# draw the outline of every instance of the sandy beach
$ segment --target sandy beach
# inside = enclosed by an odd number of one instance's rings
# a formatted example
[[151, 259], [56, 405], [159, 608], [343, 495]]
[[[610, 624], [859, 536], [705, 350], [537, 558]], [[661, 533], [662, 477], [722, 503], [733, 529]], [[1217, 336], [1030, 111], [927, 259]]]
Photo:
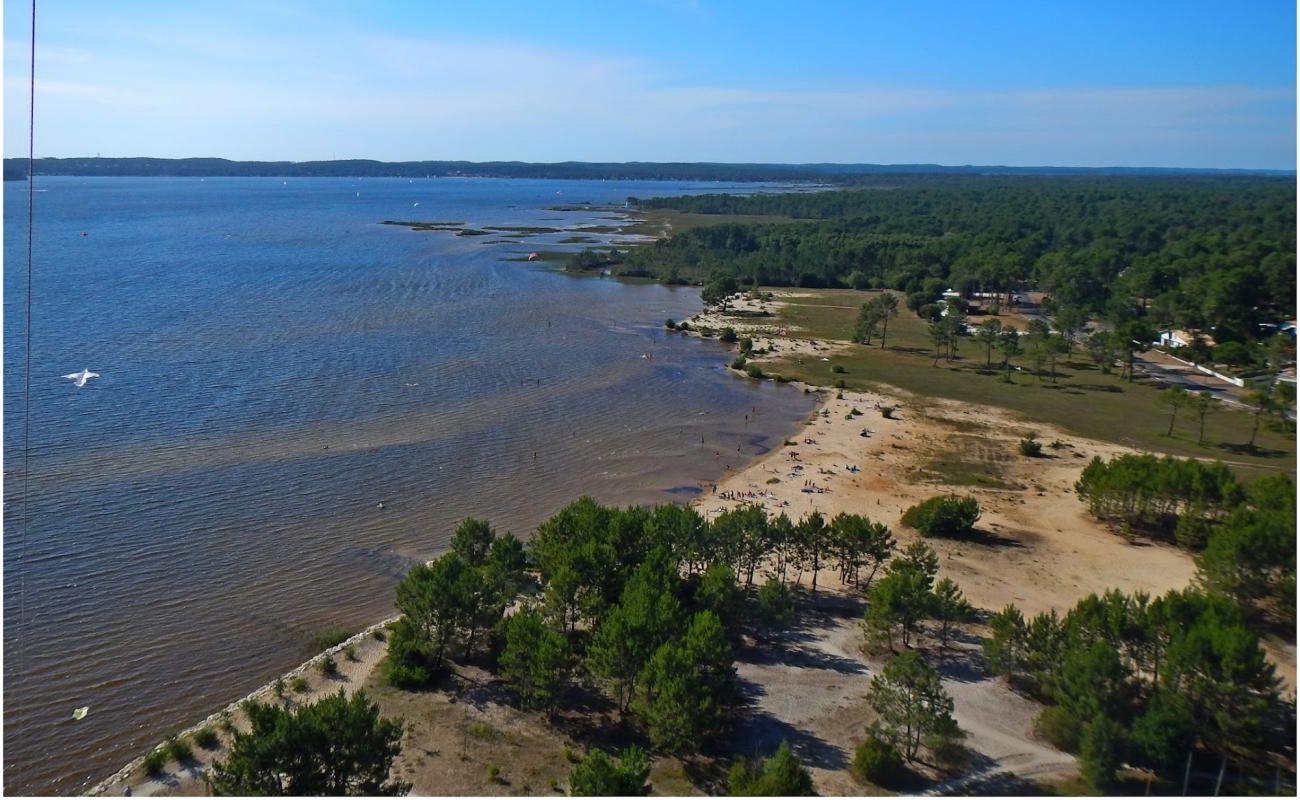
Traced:
[[[796, 520], [815, 510], [829, 517], [841, 512], [858, 513], [890, 526], [902, 547], [916, 535], [898, 522], [907, 507], [937, 494], [950, 492], [977, 497], [984, 513], [978, 526], [986, 537], [972, 541], [930, 540], [943, 559], [942, 573], [956, 580], [976, 606], [996, 610], [1012, 602], [1028, 614], [1055, 609], [1062, 612], [1088, 593], [1113, 588], [1157, 594], [1189, 584], [1196, 570], [1190, 555], [1171, 546], [1147, 542], [1130, 543], [1089, 516], [1072, 490], [1081, 470], [1094, 455], [1110, 458], [1127, 450], [1114, 445], [1082, 439], [1039, 424], [1029, 425], [995, 409], [879, 393], [826, 392], [826, 397], [793, 440], [752, 465], [721, 480], [697, 503], [707, 518], [743, 503], [760, 503], [772, 514], [784, 512]], [[959, 458], [995, 466], [1006, 488], [949, 486], [929, 473], [938, 461]], [[1046, 458], [1029, 458], [1017, 454], [1017, 441], [1031, 431], [1048, 445]], [[981, 445], [974, 452], [968, 440], [977, 431]], [[884, 407], [892, 408], [892, 419], [881, 414]]]

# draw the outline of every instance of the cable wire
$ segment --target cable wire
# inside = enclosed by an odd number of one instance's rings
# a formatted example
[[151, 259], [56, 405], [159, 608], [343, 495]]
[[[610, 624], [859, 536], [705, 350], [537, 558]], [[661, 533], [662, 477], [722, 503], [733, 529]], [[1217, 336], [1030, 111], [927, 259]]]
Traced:
[[17, 661], [20, 673], [23, 667], [25, 611], [25, 545], [30, 529], [28, 505], [30, 434], [30, 395], [32, 319], [34, 187], [34, 128], [36, 41], [36, 0], [31, 1], [30, 67], [29, 90], [29, 135], [26, 290], [24, 389], [23, 473], [22, 494], [22, 520], [18, 559], [19, 634], [16, 638]]

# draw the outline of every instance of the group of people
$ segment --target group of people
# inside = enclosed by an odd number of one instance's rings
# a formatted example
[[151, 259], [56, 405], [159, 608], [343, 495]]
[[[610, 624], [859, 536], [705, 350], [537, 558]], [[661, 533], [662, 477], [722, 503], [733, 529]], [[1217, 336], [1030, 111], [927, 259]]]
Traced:
[[[753, 490], [740, 491], [732, 490], [727, 490], [718, 495], [721, 499], [734, 501], [739, 500], [752, 500], [756, 499], [769, 500], [774, 498], [770, 492], [757, 492]], [[716, 494], [716, 483], [714, 489]]]

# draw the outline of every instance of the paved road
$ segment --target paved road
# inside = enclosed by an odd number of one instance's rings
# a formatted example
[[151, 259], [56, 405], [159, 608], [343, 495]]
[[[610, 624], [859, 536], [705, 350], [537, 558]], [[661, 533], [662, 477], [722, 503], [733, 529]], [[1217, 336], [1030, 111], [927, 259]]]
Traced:
[[1157, 350], [1151, 350], [1134, 356], [1135, 366], [1152, 376], [1173, 385], [1181, 385], [1191, 391], [1207, 391], [1218, 399], [1239, 405], [1245, 405], [1246, 390], [1201, 372]]

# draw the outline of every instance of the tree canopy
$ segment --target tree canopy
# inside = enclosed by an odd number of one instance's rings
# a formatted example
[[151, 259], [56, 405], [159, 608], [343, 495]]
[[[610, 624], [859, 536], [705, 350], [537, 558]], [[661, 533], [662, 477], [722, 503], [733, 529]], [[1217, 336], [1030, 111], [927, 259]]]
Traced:
[[1047, 291], [1056, 306], [1103, 315], [1118, 301], [1127, 302], [1151, 326], [1213, 331], [1215, 340], [1254, 342], [1272, 330], [1262, 326], [1295, 317], [1296, 221], [1294, 182], [1291, 178], [1202, 176], [971, 176], [901, 183], [886, 190], [877, 188], [808, 193], [771, 193], [632, 199], [639, 207], [711, 214], [777, 215], [805, 221], [733, 223], [691, 228], [653, 245], [607, 255], [613, 272], [700, 282], [723, 275], [734, 276], [741, 285], [794, 285], [812, 287], [892, 288], [934, 303], [945, 284], [964, 294], [978, 291], [1005, 294], [1027, 282]]
[[341, 691], [336, 695], [292, 709], [252, 702], [245, 707], [252, 728], [247, 732], [235, 732], [227, 759], [213, 765], [211, 781], [214, 792], [228, 795], [317, 796], [394, 796], [407, 794], [411, 785], [388, 779], [392, 763], [399, 752], [403, 728], [402, 721], [379, 718], [378, 707], [359, 691], [349, 698]]

